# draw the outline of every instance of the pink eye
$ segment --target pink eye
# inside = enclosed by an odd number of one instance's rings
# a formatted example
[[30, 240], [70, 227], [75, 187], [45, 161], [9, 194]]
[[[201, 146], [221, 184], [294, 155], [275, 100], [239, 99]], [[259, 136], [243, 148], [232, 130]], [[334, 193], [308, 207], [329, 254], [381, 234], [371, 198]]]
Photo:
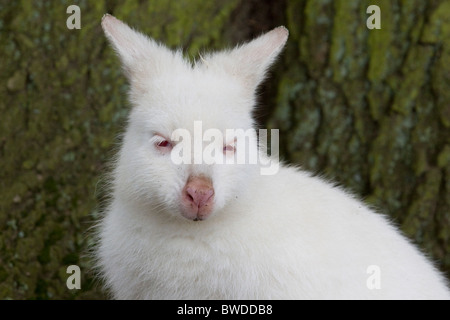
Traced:
[[155, 148], [160, 152], [163, 154], [166, 154], [171, 151], [173, 146], [171, 142], [167, 139], [161, 136], [157, 136], [155, 137], [156, 141], [154, 143]]
[[235, 151], [235, 147], [231, 145], [226, 145], [225, 147], [224, 145], [223, 152], [226, 153], [234, 153]]
[[157, 144], [158, 147], [164, 148], [171, 147], [171, 143], [169, 141], [165, 140], [162, 141], [158, 143]]

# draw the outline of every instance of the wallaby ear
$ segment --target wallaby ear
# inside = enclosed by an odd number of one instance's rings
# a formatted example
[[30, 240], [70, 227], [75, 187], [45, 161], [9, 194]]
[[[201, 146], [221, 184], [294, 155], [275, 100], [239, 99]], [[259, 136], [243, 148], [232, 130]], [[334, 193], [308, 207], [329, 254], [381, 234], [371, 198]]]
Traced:
[[109, 14], [105, 14], [102, 19], [101, 25], [108, 39], [114, 48], [121, 60], [127, 76], [131, 81], [139, 80], [139, 76], [147, 72], [151, 74], [156, 72], [160, 65], [165, 63], [164, 59], [170, 59], [174, 54], [167, 48], [159, 44], [152, 39], [137, 31], [131, 28], [126, 24]]
[[[246, 87], [251, 90], [255, 90], [259, 83], [263, 80], [268, 69], [270, 67], [282, 50], [287, 40], [289, 33], [285, 27], [281, 26], [268, 32], [249, 42], [237, 47], [231, 51], [218, 53], [211, 56], [211, 63], [226, 70], [225, 71], [241, 79]], [[209, 65], [209, 60], [205, 63]]]

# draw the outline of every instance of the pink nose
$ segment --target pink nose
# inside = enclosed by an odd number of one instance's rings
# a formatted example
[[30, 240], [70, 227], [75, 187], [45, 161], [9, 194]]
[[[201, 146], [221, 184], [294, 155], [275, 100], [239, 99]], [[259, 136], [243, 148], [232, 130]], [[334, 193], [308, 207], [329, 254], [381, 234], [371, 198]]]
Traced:
[[202, 220], [208, 217], [212, 210], [214, 197], [214, 190], [212, 184], [210, 180], [204, 177], [191, 177], [188, 181], [183, 189], [182, 194], [182, 212], [183, 216], [189, 219], [197, 221], [198, 220]]

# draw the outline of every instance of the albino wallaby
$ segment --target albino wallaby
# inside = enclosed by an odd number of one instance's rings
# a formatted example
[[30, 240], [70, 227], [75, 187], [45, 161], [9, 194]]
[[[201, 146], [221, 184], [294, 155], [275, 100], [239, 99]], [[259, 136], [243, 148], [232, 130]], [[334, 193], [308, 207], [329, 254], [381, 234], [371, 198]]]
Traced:
[[[422, 253], [404, 237], [386, 217], [372, 210], [341, 188], [296, 168], [280, 164], [275, 174], [261, 174], [262, 161], [256, 163], [220, 163], [220, 159], [234, 159], [239, 151], [249, 155], [258, 142], [252, 134], [245, 136], [246, 143], [240, 144], [243, 135], [229, 136], [227, 129], [253, 129], [254, 125], [251, 115], [255, 102], [255, 91], [287, 41], [288, 29], [280, 27], [231, 50], [204, 55], [194, 63], [187, 61], [179, 51], [172, 51], [131, 28], [111, 15], [104, 15], [101, 26], [121, 60], [130, 85], [131, 113], [113, 174], [111, 202], [99, 225], [98, 265], [107, 287], [115, 299], [450, 299], [450, 294], [445, 279]], [[207, 140], [216, 150], [214, 162], [196, 161]], [[223, 134], [224, 140], [205, 138], [203, 131], [211, 129]], [[271, 161], [258, 147], [260, 159]], [[187, 161], [177, 162], [175, 155]], [[199, 123], [203, 132], [197, 131]]]

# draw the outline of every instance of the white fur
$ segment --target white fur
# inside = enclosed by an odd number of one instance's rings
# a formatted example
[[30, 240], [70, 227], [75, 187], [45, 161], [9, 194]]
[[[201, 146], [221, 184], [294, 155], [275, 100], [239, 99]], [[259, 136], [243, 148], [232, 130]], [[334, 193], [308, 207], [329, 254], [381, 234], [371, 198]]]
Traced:
[[[100, 244], [97, 252], [101, 273], [114, 298], [123, 299], [450, 299], [450, 294], [443, 277], [433, 266], [385, 217], [373, 211], [349, 194], [327, 182], [295, 168], [282, 166], [276, 175], [262, 176], [257, 165], [174, 165], [167, 154], [159, 154], [152, 143], [153, 134], [168, 136], [177, 128], [192, 130], [194, 121], [202, 120], [204, 131], [208, 128], [228, 129], [253, 127], [252, 112], [255, 90], [268, 68], [282, 49], [287, 38], [287, 29], [278, 28], [234, 50], [207, 55], [194, 65], [185, 61], [179, 52], [174, 53], [107, 14], [101, 22], [106, 34], [121, 58], [131, 85], [130, 98], [133, 106], [114, 174], [112, 201], [100, 225]], [[214, 188], [214, 210], [207, 220], [196, 222], [182, 217], [179, 208], [180, 196], [187, 179], [195, 174], [211, 178]], [[372, 265], [379, 266], [381, 289], [369, 289], [367, 268]]]

